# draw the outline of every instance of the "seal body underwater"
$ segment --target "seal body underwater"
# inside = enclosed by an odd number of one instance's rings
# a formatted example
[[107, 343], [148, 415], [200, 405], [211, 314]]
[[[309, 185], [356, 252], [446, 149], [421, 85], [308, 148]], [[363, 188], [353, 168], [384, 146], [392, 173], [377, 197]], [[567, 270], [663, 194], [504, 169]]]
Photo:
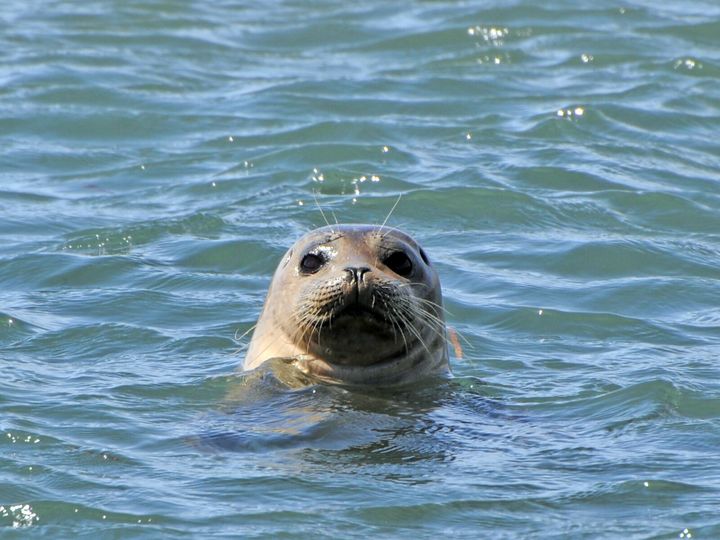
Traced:
[[244, 369], [252, 370], [271, 358], [282, 358], [313, 379], [344, 385], [382, 387], [411, 383], [430, 376], [449, 373], [448, 350], [439, 278], [422, 247], [406, 234], [396, 229], [371, 225], [332, 225], [313, 230], [301, 237], [285, 254], [272, 279], [265, 303], [246, 354]]

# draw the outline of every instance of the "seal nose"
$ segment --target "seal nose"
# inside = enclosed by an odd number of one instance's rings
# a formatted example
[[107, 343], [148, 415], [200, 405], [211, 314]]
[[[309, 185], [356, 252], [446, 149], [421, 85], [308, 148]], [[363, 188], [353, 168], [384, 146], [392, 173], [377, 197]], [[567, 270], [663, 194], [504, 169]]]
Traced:
[[359, 283], [364, 281], [364, 274], [370, 271], [370, 268], [366, 267], [347, 267], [343, 269], [347, 272], [350, 279], [352, 281], [359, 284]]

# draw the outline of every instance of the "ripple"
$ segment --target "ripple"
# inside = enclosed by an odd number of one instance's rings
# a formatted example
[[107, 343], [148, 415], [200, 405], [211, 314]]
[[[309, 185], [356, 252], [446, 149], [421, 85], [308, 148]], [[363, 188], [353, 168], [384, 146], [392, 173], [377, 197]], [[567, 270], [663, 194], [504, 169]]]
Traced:
[[[718, 319], [719, 212], [717, 4], [706, 1], [648, 5], [421, 3], [290, 3], [54, 2], [41, 7], [10, 0], [0, 13], [4, 62], [0, 74], [3, 186], [0, 190], [0, 281], [3, 287], [0, 328], [4, 367], [0, 393], [1, 535], [90, 536], [186, 537], [190, 536], [477, 537], [479, 528], [501, 538], [719, 537], [717, 515]], [[343, 221], [382, 223], [401, 194], [389, 222], [420, 239], [442, 277], [448, 321], [469, 340], [462, 359], [452, 359], [455, 378], [425, 387], [378, 393], [310, 385], [285, 373], [235, 374], [242, 357], [232, 337], [255, 322], [276, 262], [295, 237], [324, 221], [317, 207]]]
[[39, 349], [44, 351], [44, 358], [60, 360], [66, 358], [73, 358], [79, 360], [95, 358], [122, 353], [124, 349], [124, 342], [129, 339], [138, 340], [147, 344], [164, 342], [165, 338], [155, 331], [127, 325], [114, 324], [91, 325], [79, 326], [53, 331], [44, 332], [34, 336], [16, 350], [25, 349], [29, 351]]

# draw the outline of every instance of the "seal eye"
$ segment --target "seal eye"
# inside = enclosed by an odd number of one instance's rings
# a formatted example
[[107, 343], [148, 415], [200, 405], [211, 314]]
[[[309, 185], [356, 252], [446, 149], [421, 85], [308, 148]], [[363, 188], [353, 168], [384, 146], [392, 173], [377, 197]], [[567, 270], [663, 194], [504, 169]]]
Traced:
[[303, 272], [308, 273], [313, 273], [319, 270], [325, 261], [323, 257], [317, 254], [311, 253], [305, 255], [301, 261], [300, 265]]
[[413, 270], [413, 264], [407, 255], [401, 251], [395, 251], [387, 256], [382, 262], [395, 273], [403, 277], [409, 277]]

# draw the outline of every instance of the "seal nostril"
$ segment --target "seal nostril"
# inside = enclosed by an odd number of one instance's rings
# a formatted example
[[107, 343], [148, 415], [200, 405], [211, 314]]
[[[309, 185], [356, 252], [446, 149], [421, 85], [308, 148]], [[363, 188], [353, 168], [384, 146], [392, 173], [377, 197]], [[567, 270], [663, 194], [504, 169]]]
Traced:
[[357, 282], [364, 281], [364, 274], [370, 271], [370, 268], [366, 267], [347, 267], [343, 269], [348, 273], [351, 280]]

